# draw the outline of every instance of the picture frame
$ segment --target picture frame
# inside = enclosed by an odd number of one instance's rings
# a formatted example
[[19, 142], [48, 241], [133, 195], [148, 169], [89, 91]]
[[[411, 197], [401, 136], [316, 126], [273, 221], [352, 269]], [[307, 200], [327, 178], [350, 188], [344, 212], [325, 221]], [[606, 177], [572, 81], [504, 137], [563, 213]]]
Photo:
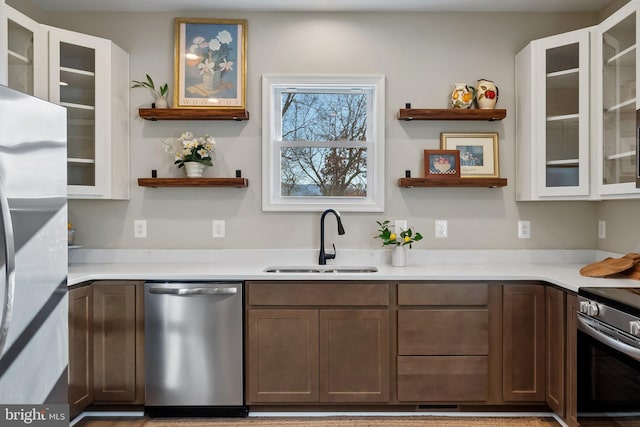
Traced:
[[175, 18], [174, 99], [174, 108], [239, 109], [246, 109], [246, 66], [247, 20], [237, 19]]
[[450, 150], [454, 149], [460, 151], [460, 177], [463, 178], [500, 178], [499, 167], [498, 133], [447, 133], [443, 132], [441, 135], [441, 141], [440, 148]]
[[424, 164], [425, 178], [433, 178], [446, 179], [450, 178], [455, 179], [460, 178], [461, 169], [460, 168], [460, 158], [459, 151], [455, 150], [424, 150]]

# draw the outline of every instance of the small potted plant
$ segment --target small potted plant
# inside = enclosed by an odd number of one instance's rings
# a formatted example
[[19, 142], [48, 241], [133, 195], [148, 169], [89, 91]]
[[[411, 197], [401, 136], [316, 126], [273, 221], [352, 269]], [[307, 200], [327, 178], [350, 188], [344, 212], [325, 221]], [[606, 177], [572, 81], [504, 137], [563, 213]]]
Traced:
[[168, 108], [168, 102], [166, 96], [168, 92], [168, 84], [166, 83], [157, 89], [156, 88], [154, 82], [150, 76], [146, 73], [146, 81], [132, 81], [133, 85], [131, 88], [147, 88], [151, 90], [154, 96], [154, 108]]
[[379, 226], [379, 234], [374, 237], [382, 239], [382, 246], [393, 246], [392, 257], [392, 266], [406, 266], [406, 248], [407, 244], [411, 248], [413, 243], [422, 240], [423, 236], [419, 232], [415, 232], [411, 227], [402, 230], [398, 233], [392, 231], [389, 220], [383, 221], [376, 221]]

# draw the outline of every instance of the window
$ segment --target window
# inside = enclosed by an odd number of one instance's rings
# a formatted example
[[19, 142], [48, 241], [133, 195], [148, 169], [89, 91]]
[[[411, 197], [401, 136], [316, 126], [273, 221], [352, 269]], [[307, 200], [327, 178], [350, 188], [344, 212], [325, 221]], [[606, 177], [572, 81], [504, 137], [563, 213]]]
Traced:
[[346, 211], [384, 211], [384, 76], [306, 76], [264, 75], [263, 80], [263, 211], [314, 211], [332, 207]]

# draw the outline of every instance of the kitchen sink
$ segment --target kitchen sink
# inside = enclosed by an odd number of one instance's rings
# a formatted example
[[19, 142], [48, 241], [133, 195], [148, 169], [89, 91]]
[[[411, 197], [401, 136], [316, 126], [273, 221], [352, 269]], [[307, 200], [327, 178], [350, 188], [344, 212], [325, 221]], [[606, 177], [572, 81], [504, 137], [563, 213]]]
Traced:
[[319, 265], [317, 266], [279, 266], [269, 267], [264, 270], [264, 272], [271, 273], [374, 273], [378, 272], [377, 267], [369, 266], [325, 266]]

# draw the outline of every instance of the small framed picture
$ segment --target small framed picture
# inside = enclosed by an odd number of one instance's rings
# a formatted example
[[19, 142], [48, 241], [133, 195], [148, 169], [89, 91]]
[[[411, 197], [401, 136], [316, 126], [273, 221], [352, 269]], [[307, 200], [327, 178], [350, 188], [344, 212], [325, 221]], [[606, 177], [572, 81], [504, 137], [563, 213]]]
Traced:
[[431, 178], [435, 177], [442, 178], [460, 178], [460, 153], [456, 150], [424, 150], [424, 158], [425, 178]]
[[498, 133], [441, 133], [441, 149], [446, 150], [458, 150], [460, 154], [460, 178], [492, 177], [499, 178], [499, 167]]

